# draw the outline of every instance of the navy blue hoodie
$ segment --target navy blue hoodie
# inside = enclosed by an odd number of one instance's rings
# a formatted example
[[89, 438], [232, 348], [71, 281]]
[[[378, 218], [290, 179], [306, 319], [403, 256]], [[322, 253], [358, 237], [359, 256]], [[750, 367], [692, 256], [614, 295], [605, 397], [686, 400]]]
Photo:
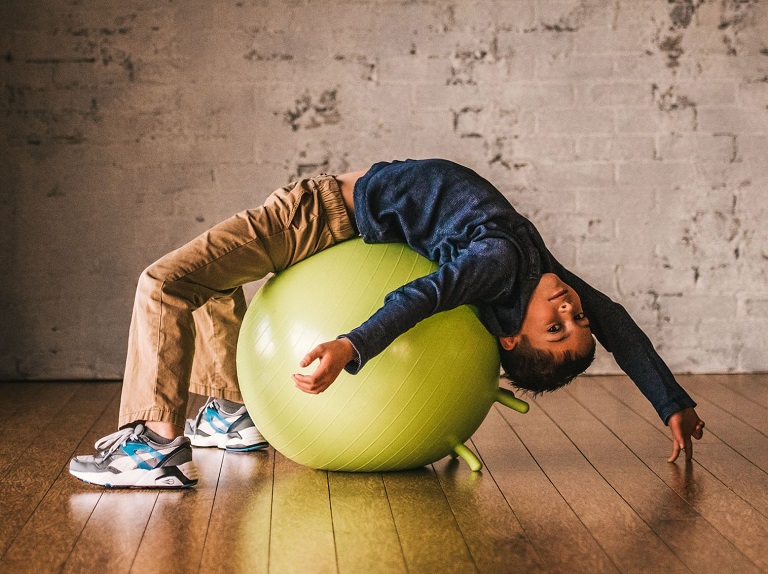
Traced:
[[470, 169], [446, 160], [428, 159], [377, 163], [357, 181], [354, 190], [355, 220], [363, 240], [368, 243], [405, 243], [422, 255], [440, 264], [436, 272], [411, 282], [388, 294], [382, 307], [362, 325], [345, 335], [354, 345], [360, 356], [360, 363], [347, 365], [347, 370], [356, 373], [369, 360], [385, 349], [396, 338], [426, 317], [465, 304], [476, 306], [481, 323], [496, 337], [515, 335], [520, 329], [528, 302], [543, 273], [553, 272], [578, 293], [594, 334], [653, 405], [664, 423], [675, 412], [696, 405], [677, 382], [646, 336], [623, 308], [560, 265], [550, 253], [533, 224], [517, 212], [494, 186]]

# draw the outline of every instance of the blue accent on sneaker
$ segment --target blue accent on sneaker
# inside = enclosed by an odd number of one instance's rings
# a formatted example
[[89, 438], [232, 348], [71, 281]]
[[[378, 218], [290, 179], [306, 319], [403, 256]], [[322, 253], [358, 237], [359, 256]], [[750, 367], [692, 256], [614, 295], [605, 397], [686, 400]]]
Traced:
[[155, 442], [161, 439], [144, 428], [141, 423], [136, 426], [122, 429], [99, 440], [95, 446], [98, 452], [94, 455], [76, 456], [70, 460], [69, 470], [72, 475], [86, 482], [109, 487], [169, 488], [190, 487], [198, 482], [198, 473], [193, 461], [190, 440], [185, 437], [179, 437], [171, 441]]
[[219, 432], [228, 433], [233, 421], [231, 422], [224, 418], [214, 406], [213, 407], [213, 400], [207, 407], [204, 412], [204, 420], [208, 422], [211, 426]]
[[145, 443], [128, 441], [121, 448], [123, 452], [134, 460], [137, 465], [137, 467], [146, 470], [151, 470], [153, 467], [146, 460], [141, 458], [137, 453], [148, 453], [160, 464], [165, 457], [158, 451]]
[[244, 404], [232, 414], [223, 410], [217, 399], [209, 398], [199, 411], [197, 417], [186, 421], [184, 434], [191, 440], [191, 444], [196, 447], [216, 447], [231, 451], [242, 452], [258, 450], [268, 447], [268, 443], [255, 426]]

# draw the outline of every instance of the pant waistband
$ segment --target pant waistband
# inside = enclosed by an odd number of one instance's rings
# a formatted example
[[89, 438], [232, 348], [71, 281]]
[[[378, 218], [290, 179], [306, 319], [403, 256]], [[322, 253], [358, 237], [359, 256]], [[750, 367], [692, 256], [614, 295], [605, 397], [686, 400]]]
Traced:
[[333, 237], [336, 242], [346, 240], [357, 235], [356, 225], [352, 221], [344, 203], [342, 194], [338, 183], [334, 176], [327, 174], [322, 174], [312, 180], [317, 187], [322, 202], [326, 213], [328, 227]]

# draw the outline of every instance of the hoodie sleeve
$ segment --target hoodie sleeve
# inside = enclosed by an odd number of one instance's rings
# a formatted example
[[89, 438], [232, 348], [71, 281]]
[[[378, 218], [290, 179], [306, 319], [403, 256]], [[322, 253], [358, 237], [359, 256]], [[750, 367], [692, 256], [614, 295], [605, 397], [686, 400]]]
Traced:
[[472, 242], [457, 258], [441, 265], [435, 272], [414, 280], [391, 292], [385, 297], [383, 306], [359, 327], [341, 336], [350, 340], [359, 354], [359, 361], [353, 361], [345, 367], [348, 372], [355, 374], [372, 358], [379, 354], [399, 336], [427, 317], [462, 305], [491, 301], [504, 295], [515, 276], [517, 256], [501, 255], [494, 240]]

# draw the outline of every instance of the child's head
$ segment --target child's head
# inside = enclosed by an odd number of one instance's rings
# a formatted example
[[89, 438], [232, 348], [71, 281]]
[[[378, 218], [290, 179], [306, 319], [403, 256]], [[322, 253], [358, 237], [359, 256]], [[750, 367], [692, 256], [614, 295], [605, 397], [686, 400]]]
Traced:
[[501, 362], [504, 370], [515, 386], [538, 393], [555, 390], [567, 384], [590, 365], [594, 358], [595, 342], [589, 326], [589, 322], [582, 309], [581, 301], [577, 293], [553, 273], [545, 273], [531, 296], [520, 331], [513, 336], [500, 338]]

